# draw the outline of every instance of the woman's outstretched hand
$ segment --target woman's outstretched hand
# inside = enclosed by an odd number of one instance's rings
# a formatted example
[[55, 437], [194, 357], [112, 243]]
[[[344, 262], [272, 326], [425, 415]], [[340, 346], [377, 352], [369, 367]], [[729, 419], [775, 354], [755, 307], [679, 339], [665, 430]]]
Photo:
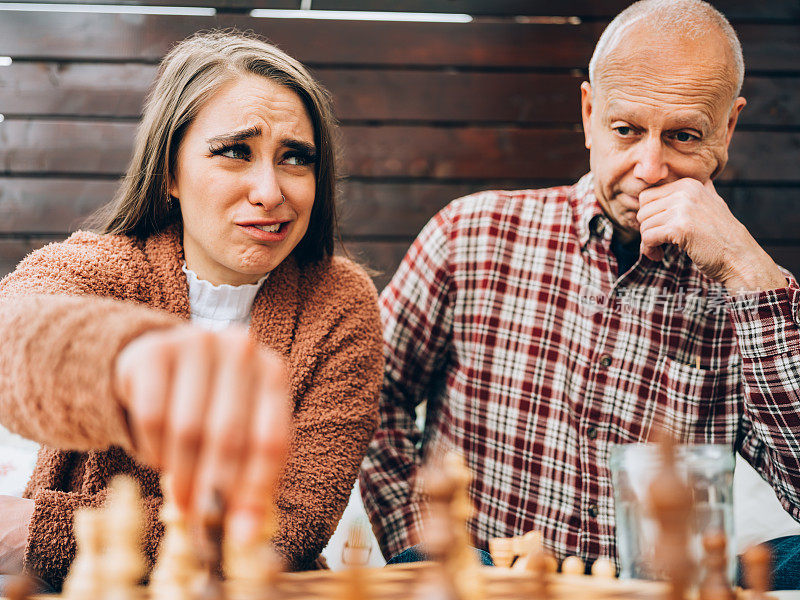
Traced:
[[187, 325], [145, 334], [135, 339], [124, 348], [116, 361], [115, 384], [121, 402], [127, 413], [137, 459], [170, 474], [176, 504], [190, 515], [200, 516], [215, 490], [220, 492], [225, 502], [232, 536], [246, 540], [263, 529], [264, 516], [283, 462], [290, 435], [290, 411], [287, 379], [283, 360], [275, 353], [258, 346], [243, 329], [236, 328], [214, 333]]

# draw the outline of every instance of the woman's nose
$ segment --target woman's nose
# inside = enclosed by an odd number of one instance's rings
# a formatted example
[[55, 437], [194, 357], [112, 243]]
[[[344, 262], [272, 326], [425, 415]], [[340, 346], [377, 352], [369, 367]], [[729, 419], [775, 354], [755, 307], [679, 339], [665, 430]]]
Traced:
[[269, 210], [283, 203], [283, 196], [276, 175], [275, 170], [271, 167], [261, 168], [252, 173], [249, 189], [248, 199], [251, 204], [259, 204]]

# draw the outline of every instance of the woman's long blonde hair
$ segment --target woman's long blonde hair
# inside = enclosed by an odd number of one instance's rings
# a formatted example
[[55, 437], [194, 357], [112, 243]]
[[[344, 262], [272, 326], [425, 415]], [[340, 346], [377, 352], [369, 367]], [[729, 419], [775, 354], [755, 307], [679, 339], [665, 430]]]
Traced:
[[137, 132], [131, 164], [112, 202], [100, 211], [93, 221], [101, 233], [130, 235], [145, 238], [180, 220], [180, 211], [177, 202], [171, 202], [168, 190], [170, 174], [174, 172], [176, 157], [183, 136], [203, 105], [224, 85], [239, 76], [253, 74], [274, 80], [292, 90], [301, 98], [312, 121], [318, 158], [316, 165], [316, 194], [307, 232], [292, 253], [300, 263], [314, 262], [332, 255], [337, 231], [335, 199], [336, 168], [333, 136], [336, 128], [328, 93], [316, 82], [299, 62], [257, 36], [229, 30], [215, 30], [196, 34], [176, 44], [162, 61], [154, 84], [147, 98]]

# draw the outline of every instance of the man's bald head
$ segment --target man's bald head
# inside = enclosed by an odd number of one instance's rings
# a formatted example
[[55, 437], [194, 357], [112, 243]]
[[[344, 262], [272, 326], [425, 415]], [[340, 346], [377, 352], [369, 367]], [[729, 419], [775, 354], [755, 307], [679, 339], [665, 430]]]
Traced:
[[640, 0], [622, 11], [607, 27], [598, 42], [589, 65], [589, 78], [593, 89], [601, 88], [605, 75], [623, 65], [630, 65], [631, 59], [646, 65], [654, 65], [652, 59], [660, 50], [665, 59], [673, 58], [677, 48], [693, 52], [699, 49], [707, 52], [707, 66], [715, 66], [714, 75], [718, 77], [722, 93], [732, 102], [740, 93], [744, 75], [744, 64], [741, 45], [735, 32], [725, 17], [711, 5], [701, 0]]

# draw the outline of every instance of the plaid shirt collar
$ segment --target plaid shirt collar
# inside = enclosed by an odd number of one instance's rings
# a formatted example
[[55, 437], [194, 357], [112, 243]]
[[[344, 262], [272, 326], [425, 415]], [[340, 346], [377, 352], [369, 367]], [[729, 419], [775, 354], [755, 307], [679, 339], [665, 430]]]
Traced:
[[[580, 243], [581, 249], [585, 250], [590, 241], [594, 238], [609, 245], [614, 234], [614, 226], [596, 196], [594, 189], [595, 180], [592, 172], [585, 174], [574, 186], [571, 201], [572, 205], [574, 226]], [[658, 263], [669, 269], [684, 253], [674, 245], [668, 245], [665, 249], [664, 258]], [[643, 260], [656, 264], [645, 256]]]

